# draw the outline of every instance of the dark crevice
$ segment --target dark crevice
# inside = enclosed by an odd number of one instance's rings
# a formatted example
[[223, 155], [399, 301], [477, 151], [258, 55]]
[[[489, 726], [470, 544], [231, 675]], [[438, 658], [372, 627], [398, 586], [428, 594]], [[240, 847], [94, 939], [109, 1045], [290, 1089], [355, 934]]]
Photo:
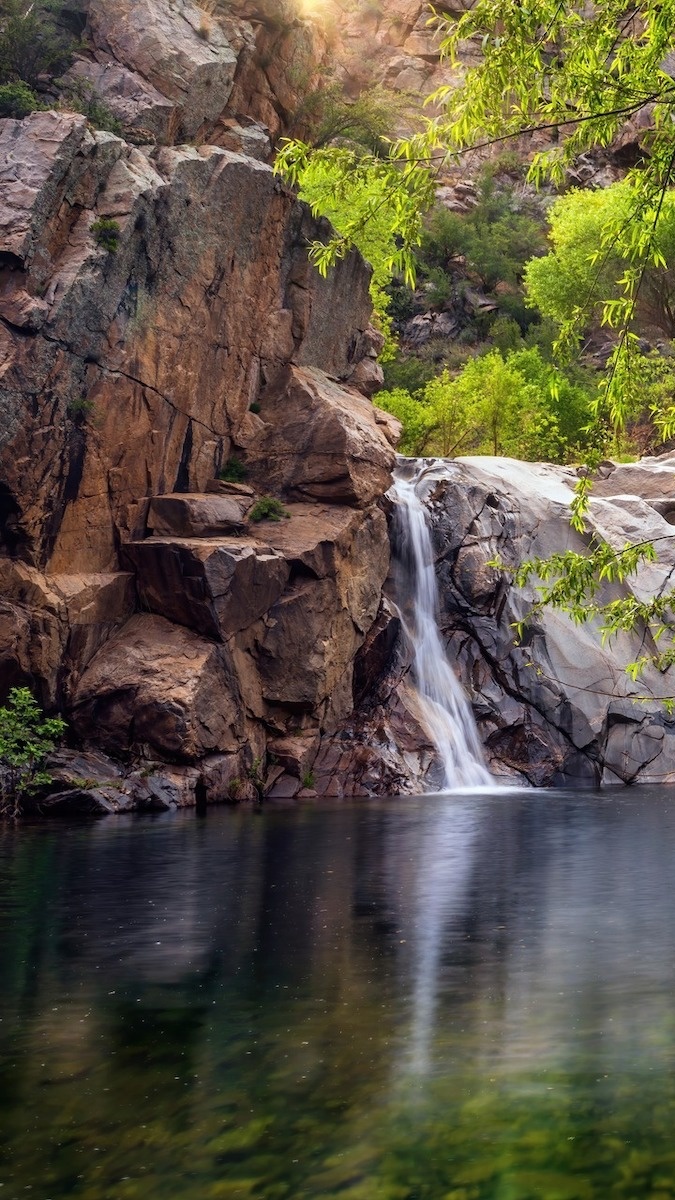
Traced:
[[11, 558], [24, 560], [28, 552], [30, 540], [21, 524], [21, 510], [14, 495], [6, 484], [0, 482], [0, 553], [4, 553]]
[[185, 493], [189, 492], [189, 468], [193, 446], [193, 420], [189, 418], [182, 449], [181, 457], [173, 489], [175, 493], [181, 492]]

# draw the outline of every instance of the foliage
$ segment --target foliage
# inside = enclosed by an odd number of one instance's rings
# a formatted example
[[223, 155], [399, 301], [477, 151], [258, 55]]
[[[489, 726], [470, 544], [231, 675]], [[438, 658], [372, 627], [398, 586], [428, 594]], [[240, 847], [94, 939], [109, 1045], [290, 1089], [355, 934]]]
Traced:
[[[607, 321], [612, 310], [609, 306], [621, 301], [625, 271], [630, 270], [632, 259], [622, 236], [617, 236], [615, 244], [601, 249], [607, 228], [626, 231], [633, 220], [639, 200], [634, 183], [624, 181], [596, 191], [573, 190], [557, 199], [549, 213], [551, 252], [544, 257], [532, 259], [525, 270], [526, 285], [531, 304], [556, 321], [568, 343], [577, 342], [591, 320]], [[646, 264], [635, 312], [670, 339], [675, 333], [675, 192], [669, 191], [664, 194], [655, 245], [660, 252], [661, 262]]]
[[34, 92], [24, 82], [14, 82], [0, 85], [0, 118], [8, 118], [21, 119], [40, 108], [40, 104]]
[[[395, 358], [386, 361], [383, 365], [384, 385], [387, 390], [403, 389], [413, 394], [423, 389], [426, 384], [438, 374], [438, 367], [432, 359], [423, 356], [398, 354]], [[379, 393], [375, 401], [380, 405]]]
[[629, 220], [622, 212], [607, 215], [595, 253], [596, 269], [615, 253], [625, 264], [619, 281], [620, 295], [608, 298], [603, 307], [603, 322], [620, 331], [605, 383], [608, 413], [620, 420], [621, 364], [628, 352], [629, 332], [643, 287], [645, 269], [665, 267], [660, 233], [668, 186], [675, 163], [675, 128], [671, 117], [675, 106], [675, 89], [671, 78], [675, 0], [600, 0], [589, 12], [572, 0], [534, 0], [519, 6], [508, 0], [476, 0], [470, 11], [446, 23], [442, 51], [455, 63], [465, 38], [481, 36], [482, 63], [466, 72], [462, 86], [453, 92], [440, 88], [435, 101], [447, 103], [446, 113], [406, 153], [428, 154], [441, 145], [459, 153], [480, 141], [507, 140], [524, 132], [551, 131], [550, 148], [534, 154], [529, 176], [538, 182], [547, 178], [563, 184], [567, 165], [582, 151], [609, 144], [633, 114], [651, 115], [641, 134], [644, 154], [627, 179], [632, 192]]
[[424, 393], [414, 396], [403, 387], [396, 387], [392, 389], [380, 391], [376, 398], [378, 406], [396, 417], [402, 423], [402, 433], [398, 448], [399, 452], [404, 455], [419, 456], [426, 452], [436, 427], [435, 417]]
[[236, 455], [231, 455], [220, 471], [218, 477], [224, 481], [236, 483], [241, 483], [247, 478], [247, 468]]
[[110, 218], [99, 218], [89, 227], [98, 245], [112, 254], [117, 252], [121, 230], [117, 221]]
[[65, 98], [70, 109], [85, 116], [90, 123], [95, 129], [105, 130], [120, 136], [123, 132], [123, 123], [115, 117], [112, 111], [96, 92], [92, 84], [84, 80], [78, 80], [70, 82]]
[[28, 688], [12, 688], [9, 693], [7, 705], [0, 708], [0, 814], [15, 816], [19, 814], [23, 799], [41, 786], [51, 781], [51, 776], [42, 769], [47, 756], [54, 748], [66, 729], [65, 722], [58, 718], [46, 718]]
[[537, 348], [514, 350], [504, 356], [496, 350], [468, 361], [454, 379], [446, 369], [413, 395], [401, 388], [378, 393], [377, 404], [394, 414], [404, 424], [400, 452], [417, 455], [432, 451], [443, 456], [469, 452], [513, 455], [530, 460], [564, 462], [579, 451], [590, 416], [592, 394], [588, 385], [565, 375], [543, 359]]
[[82, 395], [73, 398], [68, 402], [67, 409], [68, 415], [75, 419], [84, 420], [94, 410], [94, 401], [86, 396]]
[[75, 48], [73, 40], [57, 27], [56, 20], [60, 5], [46, 0], [0, 0], [0, 84], [24, 82], [31, 90], [37, 86], [42, 76], [54, 77], [68, 68]]
[[408, 284], [414, 281], [413, 247], [421, 241], [423, 211], [431, 206], [434, 197], [433, 180], [427, 171], [413, 163], [403, 165], [346, 147], [329, 148], [313, 151], [303, 142], [285, 142], [279, 152], [275, 169], [300, 189], [300, 194], [309, 204], [314, 214], [328, 217], [337, 232], [325, 242], [314, 242], [310, 248], [310, 257], [323, 275], [355, 245], [372, 266], [371, 296], [381, 329], [387, 339], [385, 350], [393, 351], [390, 322], [387, 311], [389, 302], [385, 289], [393, 273], [399, 273]]
[[[554, 554], [545, 559], [537, 557], [522, 563], [511, 572], [515, 586], [523, 587], [536, 579], [539, 597], [524, 619], [516, 624], [519, 641], [524, 637], [527, 627], [544, 607], [551, 606], [567, 613], [576, 624], [598, 621], [603, 643], [619, 633], [642, 629], [644, 653], [626, 668], [634, 682], [648, 665], [664, 671], [675, 663], [674, 619], [675, 615], [675, 589], [663, 589], [655, 596], [642, 600], [636, 596], [618, 597], [611, 590], [609, 599], [603, 593], [605, 586], [624, 582], [636, 575], [642, 566], [655, 561], [657, 556], [653, 541], [625, 545], [620, 551], [599, 538], [593, 537], [587, 553], [568, 551]], [[675, 707], [675, 697], [663, 701], [672, 712]], [[506, 569], [500, 561], [493, 566]]]
[[249, 519], [254, 522], [269, 520], [277, 522], [284, 518], [290, 518], [290, 514], [278, 498], [267, 496], [263, 496], [254, 504], [248, 514]]
[[480, 178], [477, 203], [464, 215], [441, 208], [435, 209], [425, 228], [420, 255], [420, 263], [447, 269], [459, 259], [487, 290], [491, 290], [499, 283], [517, 284], [521, 280], [526, 263], [538, 251], [544, 250], [545, 240], [541, 222], [519, 208], [513, 187], [498, 186], [490, 172], [484, 172]]
[[[675, 88], [673, 84], [675, 0], [599, 0], [589, 12], [575, 0], [529, 0], [526, 5], [507, 0], [475, 0], [470, 9], [441, 22], [441, 50], [452, 66], [459, 66], [466, 41], [480, 40], [481, 57], [476, 66], [462, 66], [462, 84], [440, 87], [430, 99], [444, 110], [419, 133], [392, 144], [388, 162], [360, 160], [361, 173], [373, 169], [385, 185], [394, 207], [406, 217], [398, 226], [397, 261], [412, 273], [412, 248], [418, 236], [420, 208], [431, 203], [433, 174], [446, 162], [480, 146], [508, 143], [524, 134], [549, 133], [549, 148], [533, 154], [529, 177], [537, 183], [547, 179], [563, 184], [567, 167], [583, 150], [609, 145], [629, 118], [639, 113], [649, 116], [641, 132], [644, 154], [628, 177], [635, 194], [630, 222], [610, 220], [603, 227], [597, 262], [616, 251], [628, 263], [620, 280], [621, 294], [605, 303], [604, 322], [620, 331], [606, 379], [607, 407], [612, 416], [620, 389], [621, 361], [628, 351], [629, 328], [636, 311], [645, 268], [665, 266], [658, 234], [667, 191], [675, 163]], [[324, 269], [346, 250], [363, 228], [362, 212], [328, 244], [314, 249], [315, 259]], [[348, 212], [351, 165], [337, 150], [324, 150], [323, 167], [335, 166], [342, 201]], [[299, 162], [306, 163], [307, 147], [287, 143], [281, 166], [292, 179]]]
[[356, 99], [346, 96], [341, 85], [337, 83], [312, 94], [298, 112], [295, 117], [309, 125], [308, 141], [316, 148], [321, 148], [338, 139], [343, 139], [356, 144], [375, 155], [386, 153], [389, 136], [396, 118], [402, 115], [410, 107], [410, 99], [399, 93], [394, 93], [380, 85], [364, 89]]

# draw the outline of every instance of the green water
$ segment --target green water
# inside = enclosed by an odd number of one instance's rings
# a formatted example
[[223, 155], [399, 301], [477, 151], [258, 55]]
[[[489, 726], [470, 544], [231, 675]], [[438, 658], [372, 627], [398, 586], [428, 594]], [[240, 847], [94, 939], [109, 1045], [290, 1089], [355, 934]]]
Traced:
[[192, 813], [0, 832], [0, 1200], [136, 1200], [328, 1200], [664, 1200], [675, 1195], [675, 794], [642, 788], [609, 796], [545, 794], [410, 799], [338, 806]]

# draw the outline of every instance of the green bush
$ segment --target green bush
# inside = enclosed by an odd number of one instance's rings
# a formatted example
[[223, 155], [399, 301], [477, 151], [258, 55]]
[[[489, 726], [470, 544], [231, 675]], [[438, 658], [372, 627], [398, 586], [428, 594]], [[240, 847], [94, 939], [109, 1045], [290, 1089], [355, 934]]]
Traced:
[[435, 209], [426, 224], [419, 256], [421, 273], [437, 281], [437, 275], [431, 275], [434, 269], [454, 273], [459, 269], [468, 271], [490, 292], [500, 283], [519, 286], [527, 263], [537, 251], [543, 252], [546, 243], [542, 223], [536, 216], [521, 210], [521, 203], [512, 186], [497, 186], [490, 173], [484, 171], [479, 183], [477, 203], [464, 215], [441, 208]]
[[92, 84], [84, 80], [76, 80], [69, 85], [68, 91], [64, 93], [64, 98], [71, 110], [83, 114], [95, 129], [107, 131], [120, 136], [123, 132], [123, 126], [121, 121], [115, 117], [111, 110], [96, 92]]
[[17, 817], [20, 813], [22, 801], [39, 787], [50, 782], [52, 777], [43, 769], [45, 758], [53, 750], [65, 731], [66, 723], [59, 718], [46, 718], [28, 688], [14, 688], [10, 690], [7, 706], [0, 707], [0, 815]]
[[234, 455], [229, 457], [227, 461], [220, 471], [218, 478], [224, 481], [234, 483], [242, 483], [246, 478], [248, 473], [245, 465], [241, 462], [237, 456]]
[[118, 222], [110, 218], [99, 218], [89, 227], [98, 245], [112, 254], [117, 252], [121, 230]]
[[578, 378], [565, 375], [543, 359], [537, 348], [511, 350], [505, 356], [495, 350], [467, 362], [455, 377], [446, 369], [413, 395], [401, 388], [379, 393], [376, 402], [403, 422], [400, 452], [415, 455], [433, 452], [447, 457], [460, 453], [505, 454], [530, 460], [564, 462], [579, 454], [586, 438], [585, 430], [591, 418], [592, 385], [579, 374]]
[[[623, 277], [638, 264], [635, 247], [640, 227], [650, 215], [639, 211], [639, 193], [634, 184], [625, 180], [595, 191], [573, 190], [558, 198], [552, 206], [549, 215], [551, 251], [544, 257], [535, 258], [527, 265], [525, 280], [529, 302], [561, 326], [576, 324], [579, 337], [586, 327], [603, 323], [605, 305], [623, 295]], [[668, 338], [675, 338], [675, 190], [667, 190], [660, 203], [658, 235], [652, 238], [654, 256], [658, 253], [659, 266], [653, 260], [646, 263], [634, 308], [644, 327], [658, 330]], [[617, 231], [607, 239], [607, 228]]]
[[269, 520], [277, 522], [284, 518], [289, 518], [290, 514], [280, 501], [274, 497], [264, 496], [253, 505], [248, 515], [250, 520], [254, 522], [259, 522], [265, 520]]
[[79, 396], [70, 400], [67, 406], [67, 412], [70, 417], [76, 420], [78, 419], [83, 420], [94, 410], [94, 401], [85, 396]]
[[55, 77], [65, 71], [69, 66], [76, 48], [75, 40], [57, 27], [56, 18], [60, 5], [44, 0], [2, 0], [0, 14], [2, 21], [0, 32], [0, 84], [23, 82], [31, 89], [37, 86], [41, 76]]
[[6, 83], [0, 86], [0, 118], [8, 118], [21, 119], [40, 108], [40, 104], [34, 92], [24, 82]]

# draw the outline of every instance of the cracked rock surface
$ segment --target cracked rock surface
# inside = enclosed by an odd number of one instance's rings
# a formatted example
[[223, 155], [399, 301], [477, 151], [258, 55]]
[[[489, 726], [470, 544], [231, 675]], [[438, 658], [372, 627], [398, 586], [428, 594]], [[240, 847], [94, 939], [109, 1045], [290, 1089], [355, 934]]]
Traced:
[[[603, 645], [595, 623], [576, 625], [563, 611], [545, 610], [529, 625], [522, 644], [516, 646], [514, 624], [526, 616], [535, 597], [534, 585], [520, 590], [489, 564], [497, 558], [508, 565], [570, 549], [582, 553], [589, 541], [569, 527], [569, 506], [577, 476], [573, 469], [479, 456], [451, 461], [429, 460], [419, 488], [431, 522], [440, 595], [440, 623], [449, 658], [473, 706], [487, 758], [496, 776], [536, 786], [585, 786], [675, 782], [675, 720], [660, 701], [675, 691], [674, 673], [650, 669], [633, 682], [624, 667], [654, 648], [648, 633], [620, 634]], [[589, 516], [589, 527], [619, 550], [629, 541], [653, 540], [659, 557], [624, 584], [605, 587], [605, 599], [630, 593], [640, 600], [674, 584], [675, 574], [675, 453], [626, 465], [604, 464], [594, 487]], [[401, 792], [433, 785], [436, 767], [422, 731], [410, 738], [416, 699], [409, 675], [410, 656], [395, 633], [379, 686], [350, 725], [349, 735], [359, 746], [361, 778], [376, 780], [379, 769]], [[408, 745], [396, 731], [402, 710], [407, 715]], [[380, 639], [394, 618], [380, 614]], [[378, 628], [375, 624], [361, 654], [369, 653]], [[389, 589], [398, 596], [395, 558]]]
[[[292, 796], [309, 780], [322, 737], [331, 736], [354, 708], [353, 662], [376, 617], [389, 559], [386, 519], [379, 505], [391, 479], [396, 426], [359, 391], [359, 366], [372, 361], [378, 337], [369, 326], [368, 268], [356, 252], [324, 280], [308, 262], [306, 244], [326, 231], [263, 162], [215, 146], [137, 147], [110, 133], [93, 132], [81, 115], [40, 111], [22, 121], [0, 120], [0, 703], [12, 686], [29, 686], [47, 708], [63, 710], [70, 725], [72, 771], [60, 755], [56, 808], [110, 811], [240, 798], [277, 787]], [[217, 478], [232, 461], [247, 475], [245, 485]], [[113, 248], [100, 244], [99, 221], [115, 222]], [[271, 494], [278, 506], [271, 521], [256, 503]]]

